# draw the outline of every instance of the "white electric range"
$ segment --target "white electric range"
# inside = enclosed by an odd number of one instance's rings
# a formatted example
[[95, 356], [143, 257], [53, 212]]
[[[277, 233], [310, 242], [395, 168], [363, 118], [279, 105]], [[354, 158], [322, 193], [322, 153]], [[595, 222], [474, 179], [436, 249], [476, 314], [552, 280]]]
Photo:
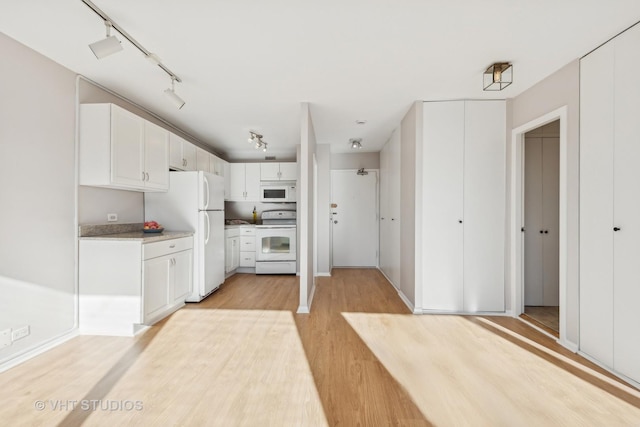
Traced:
[[286, 210], [274, 210], [264, 211], [261, 216], [262, 224], [256, 226], [256, 274], [296, 274], [297, 269], [296, 264], [297, 257], [296, 252], [297, 219], [296, 210]]

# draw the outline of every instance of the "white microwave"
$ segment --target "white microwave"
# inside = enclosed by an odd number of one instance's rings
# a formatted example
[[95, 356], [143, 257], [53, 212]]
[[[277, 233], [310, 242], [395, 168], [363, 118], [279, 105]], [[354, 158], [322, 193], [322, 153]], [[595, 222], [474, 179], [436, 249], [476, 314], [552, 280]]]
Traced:
[[260, 200], [263, 202], [296, 202], [296, 182], [262, 182], [260, 188]]

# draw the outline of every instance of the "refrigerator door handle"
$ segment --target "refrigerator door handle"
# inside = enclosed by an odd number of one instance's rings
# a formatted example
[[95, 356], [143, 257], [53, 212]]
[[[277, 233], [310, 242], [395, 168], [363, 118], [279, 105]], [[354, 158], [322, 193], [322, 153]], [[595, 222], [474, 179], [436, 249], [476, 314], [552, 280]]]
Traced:
[[203, 178], [206, 189], [205, 193], [206, 199], [206, 201], [204, 205], [204, 210], [207, 210], [209, 206], [210, 198], [210, 190], [209, 183], [206, 177], [203, 173]]
[[210, 237], [210, 219], [208, 214], [205, 210], [204, 212], [205, 219], [205, 223], [207, 230], [205, 240], [205, 245], [207, 245], [209, 241]]

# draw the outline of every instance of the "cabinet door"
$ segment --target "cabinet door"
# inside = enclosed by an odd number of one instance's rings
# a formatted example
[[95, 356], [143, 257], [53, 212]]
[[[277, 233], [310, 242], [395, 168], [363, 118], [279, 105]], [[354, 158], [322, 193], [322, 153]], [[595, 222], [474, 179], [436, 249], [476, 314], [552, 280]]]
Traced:
[[423, 185], [423, 202], [425, 207], [423, 211], [423, 255], [424, 277], [423, 308], [427, 309], [449, 311], [459, 311], [463, 309], [463, 182], [464, 103], [460, 101], [424, 103], [424, 137], [423, 162], [424, 166]]
[[209, 158], [210, 160], [209, 166], [210, 164], [210, 173], [221, 176], [223, 176], [222, 166], [221, 161], [218, 157], [212, 154], [211, 153]]
[[638, 183], [640, 183], [640, 145], [638, 141], [640, 132], [640, 52], [637, 48], [640, 44], [640, 28], [633, 27], [615, 39], [615, 81], [614, 156], [613, 160], [614, 166], [614, 216], [612, 226], [619, 227], [620, 231], [612, 232], [614, 238], [613, 304], [614, 370], [640, 382], [640, 336], [638, 330], [640, 323], [640, 311], [637, 306], [640, 301], [640, 286], [638, 282], [638, 261], [640, 257], [640, 202], [638, 195]]
[[232, 271], [231, 265], [232, 261], [232, 255], [233, 241], [231, 237], [227, 237], [226, 239], [225, 237], [225, 273], [230, 273], [228, 272]]
[[180, 170], [184, 170], [185, 168], [183, 152], [183, 138], [180, 137], [170, 132], [169, 137], [169, 164], [170, 168]]
[[139, 188], [143, 187], [144, 147], [144, 121], [140, 118], [131, 113], [116, 106], [111, 106], [111, 181], [115, 184]]
[[233, 270], [237, 269], [240, 265], [240, 239], [239, 237], [235, 237], [231, 239], [233, 239], [232, 248], [232, 260], [231, 264], [232, 270]]
[[505, 226], [506, 108], [504, 101], [465, 101], [464, 178], [464, 242], [463, 246], [464, 272], [464, 312], [505, 311], [504, 290], [504, 230]]
[[193, 171], [197, 170], [197, 153], [196, 146], [185, 140], [184, 139], [182, 149], [183, 153], [184, 163], [185, 165], [184, 170]]
[[280, 169], [280, 163], [272, 163], [260, 163], [260, 180], [276, 181], [280, 179], [279, 175]]
[[144, 150], [145, 166], [144, 170], [145, 174], [145, 189], [168, 190], [169, 186], [169, 132], [166, 130], [152, 123], [145, 121], [144, 127], [145, 129], [145, 141]]
[[234, 201], [245, 201], [245, 163], [231, 163], [229, 169], [230, 173], [229, 179], [230, 185], [229, 200]]
[[186, 250], [171, 255], [173, 260], [172, 273], [173, 282], [172, 297], [172, 303], [175, 304], [182, 303], [186, 300], [187, 296], [191, 294], [192, 290], [192, 281], [193, 263], [192, 250]]
[[168, 305], [169, 285], [170, 281], [171, 255], [159, 257], [144, 261], [143, 296], [143, 322], [146, 324], [151, 323], [155, 320], [154, 317], [163, 311]]
[[279, 166], [280, 176], [279, 174], [280, 180], [287, 181], [297, 181], [297, 163], [293, 162], [287, 162], [285, 163], [280, 163]]
[[607, 43], [582, 59], [580, 65], [580, 266], [580, 349], [592, 357], [609, 366], [613, 366], [613, 255], [614, 251], [613, 242], [613, 147], [614, 121], [613, 117], [614, 107], [614, 52], [613, 43]]
[[245, 181], [246, 201], [259, 202], [260, 200], [260, 171], [261, 167], [260, 163], [246, 163], [245, 166]]
[[196, 146], [196, 170], [206, 172], [210, 172], [210, 153]]
[[230, 200], [231, 188], [230, 165], [228, 161], [223, 161], [223, 165], [224, 185], [225, 185], [224, 200]]

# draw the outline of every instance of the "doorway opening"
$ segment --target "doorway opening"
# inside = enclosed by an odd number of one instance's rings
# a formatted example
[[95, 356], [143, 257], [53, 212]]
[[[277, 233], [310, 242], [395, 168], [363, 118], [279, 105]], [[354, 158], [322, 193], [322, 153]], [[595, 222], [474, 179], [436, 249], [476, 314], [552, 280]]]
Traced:
[[[526, 234], [524, 210], [526, 193], [525, 188], [525, 135], [529, 132], [556, 121], [559, 121], [558, 143], [559, 147], [557, 189], [558, 193], [557, 258], [558, 296], [558, 333], [549, 335], [558, 337], [558, 343], [572, 350], [574, 346], [566, 340], [567, 320], [566, 312], [567, 286], [567, 232], [568, 228], [567, 209], [567, 158], [567, 105], [539, 117], [512, 130], [510, 163], [511, 167], [510, 196], [510, 219], [509, 223], [510, 245], [509, 277], [510, 285], [509, 289], [510, 309], [513, 316], [518, 317], [525, 312], [525, 250]], [[551, 234], [551, 228], [537, 228], [538, 236], [541, 230], [549, 230], [546, 236]], [[539, 329], [544, 330], [537, 324]]]
[[523, 209], [524, 225], [522, 229], [524, 244], [524, 312], [520, 317], [559, 338], [559, 168], [559, 145], [560, 121], [556, 120], [527, 132], [524, 136], [523, 169]]

